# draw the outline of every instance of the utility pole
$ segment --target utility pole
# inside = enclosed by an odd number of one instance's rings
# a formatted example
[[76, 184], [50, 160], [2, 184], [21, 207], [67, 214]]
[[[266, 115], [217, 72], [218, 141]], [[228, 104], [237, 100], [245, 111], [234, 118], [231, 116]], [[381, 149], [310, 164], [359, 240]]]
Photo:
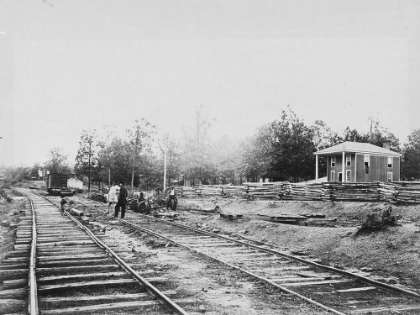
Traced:
[[90, 192], [90, 188], [91, 174], [91, 146], [92, 142], [90, 138], [89, 147], [89, 154], [88, 171], [88, 192]]
[[132, 178], [131, 185], [132, 191], [134, 191], [134, 173], [135, 169], [136, 159], [137, 148], [139, 140], [139, 131], [137, 128], [136, 133], [135, 144], [133, 156], [132, 174]]
[[166, 183], [167, 163], [167, 149], [165, 146], [164, 161], [164, 181], [163, 190], [165, 191], [167, 183]]
[[164, 178], [163, 189], [165, 192], [165, 190], [167, 186], [167, 154], [169, 143], [168, 135], [165, 135], [164, 140], [163, 138], [164, 146]]

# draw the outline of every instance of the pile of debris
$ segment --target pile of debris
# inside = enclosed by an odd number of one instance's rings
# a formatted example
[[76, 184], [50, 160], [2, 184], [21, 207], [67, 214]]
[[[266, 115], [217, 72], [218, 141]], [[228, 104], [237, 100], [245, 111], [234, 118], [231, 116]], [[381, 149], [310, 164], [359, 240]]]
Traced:
[[369, 232], [374, 231], [381, 230], [389, 226], [396, 226], [397, 222], [400, 217], [398, 216], [391, 215], [392, 211], [392, 207], [390, 206], [384, 210], [378, 209], [379, 211], [372, 213], [367, 215], [364, 221], [361, 226], [356, 233], [356, 235], [363, 232]]

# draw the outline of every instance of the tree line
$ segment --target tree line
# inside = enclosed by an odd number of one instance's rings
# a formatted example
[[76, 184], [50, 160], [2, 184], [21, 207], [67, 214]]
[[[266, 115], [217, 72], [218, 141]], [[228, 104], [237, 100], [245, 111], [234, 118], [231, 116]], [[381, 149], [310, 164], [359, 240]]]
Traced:
[[[118, 136], [114, 127], [104, 126], [105, 134], [100, 137], [95, 130], [82, 130], [74, 168], [66, 164], [67, 157], [57, 148], [51, 150], [49, 160], [42, 165], [36, 164], [31, 168], [18, 167], [5, 173], [14, 180], [21, 177], [28, 179], [37, 175], [39, 168], [51, 172], [75, 173], [78, 178], [90, 179], [98, 184], [121, 180], [132, 186], [148, 190], [163, 185], [164, 162], [166, 155], [168, 184], [173, 183], [194, 185], [201, 184], [240, 184], [244, 181], [256, 181], [260, 178], [295, 182], [313, 179], [315, 175], [315, 161], [314, 152], [345, 141], [365, 142], [380, 146], [386, 141], [390, 143], [392, 150], [402, 154], [401, 167], [401, 179], [406, 180], [420, 180], [420, 129], [414, 130], [409, 136], [407, 142], [402, 145], [397, 137], [380, 123], [378, 119], [369, 118], [369, 132], [361, 132], [349, 126], [340, 134], [330, 129], [324, 121], [318, 119], [312, 125], [308, 125], [289, 107], [281, 112], [280, 117], [259, 127], [253, 135], [238, 141], [227, 136], [213, 140], [210, 135], [212, 120], [205, 115], [202, 108], [196, 109], [196, 120], [193, 128], [189, 129], [184, 128], [182, 137], [177, 139], [168, 134], [158, 139], [156, 127], [143, 119], [136, 120], [133, 126], [125, 130], [124, 136]], [[326, 161], [320, 157], [319, 166], [320, 177], [326, 176]]]

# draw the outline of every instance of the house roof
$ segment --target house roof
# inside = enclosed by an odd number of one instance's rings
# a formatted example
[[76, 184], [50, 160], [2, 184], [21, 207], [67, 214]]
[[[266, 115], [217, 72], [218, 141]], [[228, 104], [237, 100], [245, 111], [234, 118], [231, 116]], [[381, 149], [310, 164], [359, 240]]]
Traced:
[[314, 153], [316, 155], [331, 155], [344, 152], [347, 153], [358, 153], [378, 155], [397, 156], [401, 156], [401, 154], [369, 143], [349, 142], [347, 141], [322, 150], [320, 150]]

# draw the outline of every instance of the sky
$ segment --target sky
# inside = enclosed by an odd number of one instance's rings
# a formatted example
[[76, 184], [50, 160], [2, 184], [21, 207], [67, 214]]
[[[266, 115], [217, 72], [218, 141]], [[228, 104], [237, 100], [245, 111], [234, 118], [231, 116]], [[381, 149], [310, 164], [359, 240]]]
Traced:
[[354, 0], [249, 1], [209, 0], [173, 1], [71, 0], [0, 0], [0, 138], [0, 165], [29, 165], [46, 162], [52, 148], [59, 147], [74, 162], [82, 129], [96, 129], [99, 135], [104, 134], [104, 125], [115, 125], [120, 132], [134, 125], [135, 120], [143, 117], [156, 126], [159, 136], [168, 133], [175, 137], [182, 137], [182, 129], [194, 126], [196, 109], [201, 105], [212, 122], [212, 138], [228, 135], [238, 139], [254, 134], [257, 128], [276, 119], [288, 105], [309, 125], [321, 119], [333, 130], [340, 133], [348, 126], [367, 133], [369, 125], [368, 116], [377, 119], [404, 143], [409, 133], [420, 126], [420, 1]]

